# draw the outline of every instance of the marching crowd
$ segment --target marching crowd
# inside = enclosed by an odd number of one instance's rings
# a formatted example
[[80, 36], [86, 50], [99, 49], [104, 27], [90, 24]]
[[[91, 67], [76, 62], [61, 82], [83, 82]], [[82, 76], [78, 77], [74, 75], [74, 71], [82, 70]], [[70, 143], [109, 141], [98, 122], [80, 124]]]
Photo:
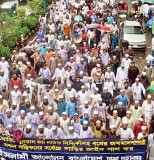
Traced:
[[[0, 66], [0, 131], [2, 135], [13, 136], [14, 130], [21, 130], [25, 137], [43, 139], [63, 139], [102, 138], [119, 138], [127, 140], [136, 138], [141, 139], [149, 136], [149, 147], [154, 147], [153, 133], [154, 131], [154, 102], [150, 94], [146, 94], [153, 75], [153, 69], [148, 60], [141, 72], [133, 60], [134, 56], [134, 52], [131, 46], [126, 42], [122, 43], [122, 30], [117, 24], [118, 9], [112, 0], [108, 1], [100, 0], [96, 1], [74, 0], [61, 0], [50, 6], [50, 11], [49, 16], [45, 15], [41, 17], [39, 30], [37, 34], [37, 40], [27, 42], [22, 34], [21, 39], [18, 44], [18, 50], [14, 50], [12, 54], [10, 63], [3, 57], [1, 57]], [[100, 24], [100, 19], [102, 19], [101, 25], [103, 25], [110, 28], [110, 32], [97, 29], [96, 24]], [[75, 43], [74, 35], [82, 37], [79, 44]], [[74, 20], [77, 15], [82, 21], [74, 25]]]

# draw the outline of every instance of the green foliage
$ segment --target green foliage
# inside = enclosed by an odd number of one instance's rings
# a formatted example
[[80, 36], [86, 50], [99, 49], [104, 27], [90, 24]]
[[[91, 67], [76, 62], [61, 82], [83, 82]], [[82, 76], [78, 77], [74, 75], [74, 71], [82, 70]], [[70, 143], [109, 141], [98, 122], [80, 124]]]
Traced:
[[25, 35], [23, 36], [27, 35], [30, 30], [27, 26], [23, 27], [22, 27], [19, 32], [20, 34], [21, 35]]
[[27, 16], [24, 20], [24, 26], [26, 26], [31, 29], [35, 27], [38, 23], [38, 19], [32, 16]]
[[0, 51], [0, 56], [5, 56], [3, 57], [9, 58], [11, 53], [11, 52], [10, 48], [5, 46], [0, 43], [0, 49], [1, 53]]

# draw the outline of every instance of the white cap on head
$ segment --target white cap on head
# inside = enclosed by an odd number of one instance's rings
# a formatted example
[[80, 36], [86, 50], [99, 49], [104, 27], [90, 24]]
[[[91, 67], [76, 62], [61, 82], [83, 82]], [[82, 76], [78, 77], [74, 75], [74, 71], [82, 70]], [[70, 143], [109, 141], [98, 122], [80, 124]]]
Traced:
[[88, 80], [92, 80], [92, 77], [88, 77]]
[[70, 95], [70, 98], [74, 98], [74, 95]]
[[27, 62], [27, 65], [32, 64], [29, 62]]
[[145, 77], [146, 73], [147, 72], [142, 72], [142, 76], [143, 74]]
[[147, 95], [147, 98], [150, 99], [151, 99], [151, 95]]
[[21, 110], [20, 113], [23, 114], [26, 112], [23, 110]]
[[138, 104], [140, 102], [137, 100], [133, 102], [136, 103]]
[[68, 82], [67, 87], [71, 87], [71, 83], [70, 85]]
[[13, 106], [17, 105], [17, 102], [13, 102], [12, 104]]
[[5, 113], [10, 112], [12, 111], [9, 109], [8, 108], [5, 112]]
[[121, 123], [126, 124], [128, 124], [128, 122], [129, 121], [125, 120]]
[[145, 62], [149, 64], [150, 62], [151, 61], [147, 61]]
[[40, 129], [44, 128], [43, 124], [39, 124], [38, 127]]
[[31, 110], [35, 110], [35, 106], [31, 106], [30, 109]]
[[124, 92], [124, 90], [120, 90], [120, 92]]
[[40, 111], [39, 114], [40, 116], [44, 115], [43, 111]]
[[136, 78], [135, 81], [139, 81], [139, 78]]
[[62, 115], [67, 115], [67, 113], [66, 112], [62, 112]]
[[125, 112], [128, 114], [131, 114], [131, 111], [129, 110]]
[[31, 129], [31, 124], [27, 124], [26, 127], [27, 129]]
[[82, 71], [80, 71], [80, 74], [84, 74], [84, 72]]
[[0, 99], [2, 99], [2, 95], [0, 95]]
[[123, 102], [118, 102], [118, 105], [123, 105]]
[[96, 123], [99, 124], [102, 122], [99, 120], [97, 120]]
[[50, 105], [48, 108], [48, 110], [52, 110], [53, 109]]
[[83, 84], [81, 87], [81, 89], [86, 88]]
[[2, 57], [3, 61], [5, 58], [6, 57]]
[[143, 118], [140, 118], [137, 120], [143, 122], [144, 121]]
[[65, 98], [61, 95], [59, 95], [58, 98], [60, 99]]
[[92, 113], [94, 114], [98, 114], [98, 111], [96, 110]]
[[146, 130], [147, 129], [146, 126], [142, 126], [141, 128], [142, 130]]
[[108, 88], [106, 87], [104, 87], [103, 90], [108, 90]]
[[118, 113], [117, 110], [114, 110], [113, 113], [116, 114]]
[[126, 53], [125, 57], [129, 57], [128, 53], [127, 55]]
[[102, 98], [99, 98], [98, 101], [102, 101]]
[[12, 128], [13, 127], [12, 124], [7, 125], [8, 128]]
[[51, 128], [52, 130], [56, 130], [57, 128], [56, 124], [55, 126], [54, 124]]
[[48, 99], [48, 97], [46, 96], [44, 96], [43, 99]]
[[27, 74], [28, 77], [32, 76], [30, 75], [32, 74]]
[[95, 65], [98, 67], [100, 67], [100, 64]]
[[115, 125], [111, 125], [110, 128], [111, 129], [112, 128], [116, 128]]
[[89, 103], [86, 99], [84, 102], [84, 104], [88, 104]]
[[69, 126], [68, 129], [69, 130], [73, 130], [74, 129], [73, 126]]
[[88, 124], [88, 121], [83, 121], [83, 124]]
[[16, 85], [15, 84], [14, 89], [17, 89], [19, 87]]
[[85, 111], [83, 114], [83, 115], [88, 114], [89, 114], [88, 111]]
[[57, 92], [60, 90], [56, 89], [53, 91]]

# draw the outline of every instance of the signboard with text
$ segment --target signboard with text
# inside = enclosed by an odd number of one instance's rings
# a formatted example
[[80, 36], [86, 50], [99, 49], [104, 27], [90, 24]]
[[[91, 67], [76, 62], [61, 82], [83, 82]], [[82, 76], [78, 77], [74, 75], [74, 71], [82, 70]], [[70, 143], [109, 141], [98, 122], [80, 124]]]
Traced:
[[140, 140], [129, 140], [131, 141], [116, 139], [94, 139], [72, 140], [71, 139], [65, 140], [48, 140], [26, 139], [22, 140], [18, 143], [16, 142], [10, 137], [0, 136], [0, 157], [3, 157], [9, 160], [44, 160], [145, 160], [146, 158], [147, 140], [144, 139]]

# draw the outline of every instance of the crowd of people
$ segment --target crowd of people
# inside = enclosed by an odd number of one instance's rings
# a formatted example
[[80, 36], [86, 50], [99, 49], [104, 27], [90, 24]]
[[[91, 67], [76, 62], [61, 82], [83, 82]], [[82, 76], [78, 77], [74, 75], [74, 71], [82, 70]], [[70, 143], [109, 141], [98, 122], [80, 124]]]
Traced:
[[[13, 136], [14, 130], [21, 130], [25, 137], [43, 139], [72, 139], [95, 138], [120, 138], [126, 140], [137, 138], [139, 140], [149, 136], [149, 147], [154, 148], [154, 141], [153, 137], [154, 127], [154, 102], [150, 94], [146, 94], [153, 75], [153, 69], [148, 60], [140, 71], [134, 61], [134, 52], [131, 45], [122, 43], [122, 29], [117, 25], [118, 10], [113, 1], [106, 2], [103, 0], [94, 1], [76, 0], [67, 1], [62, 0], [56, 1], [56, 5], [51, 4], [49, 16], [45, 15], [41, 17], [39, 30], [37, 34], [37, 40], [27, 42], [22, 34], [21, 39], [18, 45], [18, 50], [14, 50], [11, 57], [11, 64], [5, 58], [1, 56], [0, 67], [0, 110], [1, 134], [9, 136]], [[96, 28], [94, 24], [100, 24], [99, 19], [102, 19], [101, 24], [110, 28], [110, 32], [101, 31]], [[34, 80], [40, 78], [52, 82], [49, 84], [43, 84], [35, 83]], [[80, 43], [76, 45], [73, 35], [80, 35], [82, 38]], [[73, 25], [76, 16], [80, 17], [84, 22]]]

